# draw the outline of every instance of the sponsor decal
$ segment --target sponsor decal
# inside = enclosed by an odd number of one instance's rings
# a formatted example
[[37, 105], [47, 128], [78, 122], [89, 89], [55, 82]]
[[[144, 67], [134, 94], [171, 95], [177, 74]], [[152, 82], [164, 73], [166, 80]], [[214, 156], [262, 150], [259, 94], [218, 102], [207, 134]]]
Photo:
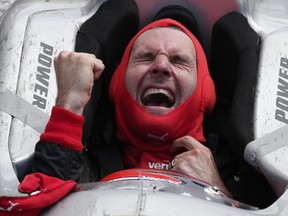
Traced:
[[280, 61], [280, 65], [279, 72], [277, 94], [276, 102], [275, 119], [286, 124], [288, 124], [288, 59], [283, 57], [282, 57]]
[[[161, 155], [161, 156], [156, 154], [156, 155], [152, 153], [148, 152], [143, 152], [140, 161], [140, 166], [141, 168], [145, 168], [161, 170], [168, 170], [169, 168], [169, 164], [173, 158], [174, 157], [169, 158], [169, 156], [165, 155]], [[164, 157], [162, 160], [161, 157]]]
[[148, 133], [147, 136], [149, 138], [151, 138], [159, 140], [165, 142], [165, 137], [166, 137], [170, 134], [167, 133], [161, 136], [158, 136], [151, 133]]
[[169, 168], [169, 164], [165, 163], [157, 162], [148, 162], [148, 167], [151, 169], [159, 169], [168, 170]]
[[34, 88], [33, 100], [32, 104], [36, 106], [41, 109], [45, 109], [46, 107], [47, 99], [48, 95], [48, 91], [52, 61], [53, 47], [45, 43], [42, 42], [40, 43], [41, 51], [38, 56], [38, 62], [36, 78], [36, 82]]

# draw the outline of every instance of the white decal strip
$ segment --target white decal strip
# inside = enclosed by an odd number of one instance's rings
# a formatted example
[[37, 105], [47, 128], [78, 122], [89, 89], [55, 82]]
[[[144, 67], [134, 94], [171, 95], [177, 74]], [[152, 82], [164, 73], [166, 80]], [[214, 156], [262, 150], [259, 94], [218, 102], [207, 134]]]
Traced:
[[1, 95], [0, 93], [0, 110], [5, 112], [10, 115], [18, 119], [24, 123], [28, 125], [40, 133], [44, 132], [44, 130], [49, 119], [49, 115], [48, 115], [22, 98], [15, 94], [9, 90], [5, 90]]

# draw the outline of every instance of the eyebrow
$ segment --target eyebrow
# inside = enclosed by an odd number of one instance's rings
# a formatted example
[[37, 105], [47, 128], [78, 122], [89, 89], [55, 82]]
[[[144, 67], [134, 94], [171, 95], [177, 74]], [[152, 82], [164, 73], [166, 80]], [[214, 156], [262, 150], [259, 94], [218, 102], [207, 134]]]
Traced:
[[133, 57], [134, 59], [149, 58], [154, 58], [155, 54], [154, 56], [153, 51], [145, 50], [144, 51], [142, 50], [140, 51], [135, 53], [134, 57]]

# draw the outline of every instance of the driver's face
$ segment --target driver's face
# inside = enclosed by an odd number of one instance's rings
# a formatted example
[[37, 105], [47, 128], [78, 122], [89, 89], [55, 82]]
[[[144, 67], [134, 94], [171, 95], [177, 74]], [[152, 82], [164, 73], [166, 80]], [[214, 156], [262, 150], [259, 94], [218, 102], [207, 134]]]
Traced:
[[140, 35], [134, 44], [129, 61], [126, 74], [126, 85], [128, 90], [134, 99], [149, 113], [157, 115], [161, 115], [169, 113], [186, 100], [195, 90], [197, 83], [197, 72], [195, 48], [190, 38], [180, 30], [166, 27], [162, 27], [149, 30]]

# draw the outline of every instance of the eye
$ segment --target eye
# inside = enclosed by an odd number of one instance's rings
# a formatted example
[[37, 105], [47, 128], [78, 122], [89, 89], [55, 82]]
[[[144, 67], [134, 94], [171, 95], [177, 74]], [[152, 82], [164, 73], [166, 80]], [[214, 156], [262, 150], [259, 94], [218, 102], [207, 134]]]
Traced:
[[176, 64], [178, 64], [182, 65], [187, 64], [188, 61], [187, 58], [183, 57], [185, 56], [178, 55], [174, 55], [170, 57], [170, 59], [171, 63]]
[[196, 69], [196, 59], [190, 58], [188, 57], [190, 56], [182, 55], [174, 55], [170, 57], [170, 61], [172, 65], [176, 68], [187, 71], [195, 71]]
[[132, 53], [130, 57], [129, 62], [132, 64], [138, 64], [149, 63], [155, 59], [155, 57], [152, 52], [139, 51], [139, 52]]
[[138, 60], [140, 61], [147, 62], [145, 61], [150, 61], [154, 60], [155, 57], [153, 53], [149, 52], [144, 52], [146, 53], [140, 53], [138, 56]]

